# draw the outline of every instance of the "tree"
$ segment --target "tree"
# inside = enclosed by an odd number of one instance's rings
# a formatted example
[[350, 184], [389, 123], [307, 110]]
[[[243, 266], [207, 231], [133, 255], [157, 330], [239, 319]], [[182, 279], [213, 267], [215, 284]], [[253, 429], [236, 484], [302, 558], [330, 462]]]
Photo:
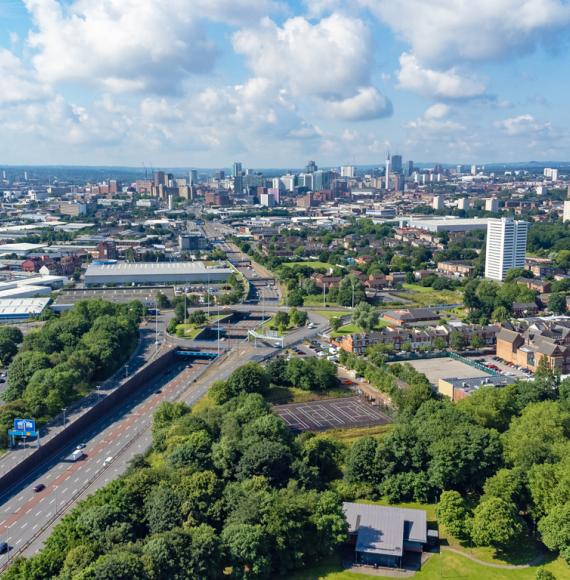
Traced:
[[290, 322], [293, 326], [298, 327], [304, 326], [308, 320], [308, 316], [305, 311], [297, 310], [297, 308], [292, 308], [289, 314]]
[[472, 334], [470, 341], [470, 346], [474, 349], [478, 349], [482, 348], [485, 344], [484, 340], [483, 340], [479, 334], [475, 333]]
[[268, 552], [265, 534], [261, 526], [242, 523], [244, 524], [230, 524], [223, 529], [221, 537], [223, 545], [228, 555], [228, 563], [232, 569], [232, 576], [239, 579], [246, 578], [262, 578], [267, 576], [271, 568], [271, 562]]
[[444, 491], [441, 496], [437, 508], [437, 515], [439, 522], [443, 524], [449, 533], [457, 538], [462, 539], [468, 538], [470, 525], [469, 518], [469, 513], [464, 500], [460, 493], [456, 491]]
[[278, 441], [265, 441], [256, 445], [247, 447], [244, 451], [237, 467], [237, 478], [243, 480], [258, 475], [266, 477], [272, 484], [278, 484], [287, 480], [290, 472], [292, 458], [290, 450], [288, 446]]
[[567, 310], [566, 297], [564, 294], [555, 292], [550, 295], [548, 302], [548, 306], [550, 310], [556, 314], [560, 315], [565, 314]]
[[13, 326], [2, 326], [0, 329], [0, 339], [7, 339], [17, 344], [21, 344], [23, 340], [23, 335], [22, 331], [18, 328]]
[[155, 296], [156, 300], [157, 307], [163, 309], [169, 308], [171, 305], [170, 301], [167, 296], [163, 293], [161, 292], [157, 292]]
[[135, 554], [124, 551], [119, 551], [110, 554], [106, 554], [101, 556], [83, 572], [81, 576], [82, 580], [132, 580], [133, 578], [142, 579], [146, 578], [143, 562]]
[[445, 340], [441, 337], [439, 336], [435, 338], [434, 343], [434, 348], [437, 350], [443, 350], [446, 348], [447, 344]]
[[178, 301], [175, 307], [175, 314], [174, 318], [176, 319], [179, 324], [184, 322], [187, 318], [188, 312], [186, 307], [184, 303], [184, 301]]
[[198, 325], [202, 325], [206, 322], [208, 318], [206, 313], [202, 310], [194, 310], [188, 317], [188, 322], [191, 324]]
[[322, 437], [316, 437], [311, 433], [305, 433], [296, 440], [300, 450], [300, 458], [294, 463], [294, 471], [297, 473], [300, 483], [306, 487], [317, 489], [323, 489], [332, 481], [339, 478], [341, 475], [340, 466], [342, 458], [342, 449], [339, 443], [333, 440]]
[[538, 524], [538, 529], [541, 535], [542, 542], [552, 551], [560, 551], [568, 563], [570, 563], [570, 500], [563, 505], [558, 506], [554, 509], [545, 517], [540, 520]]
[[181, 512], [182, 500], [178, 493], [164, 484], [153, 488], [145, 498], [144, 505], [145, 518], [148, 523], [151, 533], [158, 533], [167, 531], [179, 526], [182, 522], [182, 514]]
[[360, 302], [355, 308], [352, 317], [352, 322], [359, 327], [365, 332], [370, 332], [376, 324], [378, 320], [378, 313], [372, 306], [365, 302]]
[[346, 479], [351, 483], [378, 483], [380, 479], [379, 466], [376, 462], [377, 446], [377, 441], [371, 437], [365, 437], [357, 439], [350, 449], [347, 457], [346, 466]]
[[291, 307], [296, 307], [303, 306], [304, 302], [304, 291], [298, 288], [287, 293], [287, 305]]
[[9, 367], [6, 391], [2, 394], [5, 401], [13, 401], [21, 397], [29, 381], [36, 371], [50, 367], [50, 361], [47, 355], [42, 352], [24, 351], [16, 355]]
[[555, 448], [565, 442], [570, 435], [570, 414], [562, 410], [557, 402], [549, 401], [529, 404], [523, 411], [520, 417], [514, 418], [507, 432], [503, 434], [503, 441], [505, 449], [505, 457], [512, 465], [527, 469], [534, 465], [551, 459]]
[[18, 351], [17, 345], [14, 341], [9, 338], [0, 336], [0, 366], [7, 366], [11, 361]]
[[330, 319], [331, 328], [332, 328], [334, 332], [337, 332], [343, 324], [342, 318], [340, 317], [334, 317]]
[[353, 275], [349, 275], [344, 277], [339, 284], [337, 302], [342, 306], [354, 306], [366, 300], [365, 290], [364, 287], [358, 278]]
[[526, 473], [522, 469], [516, 468], [510, 469], [502, 468], [495, 475], [486, 480], [484, 487], [484, 491], [485, 497], [497, 497], [502, 499], [508, 503], [512, 503], [521, 509], [524, 508], [528, 498]]
[[520, 536], [523, 530], [522, 524], [518, 516], [514, 505], [499, 498], [493, 497], [484, 500], [475, 508], [474, 513], [472, 529], [472, 538], [475, 544], [479, 546], [489, 546], [499, 549], [503, 549], [514, 543]]
[[257, 363], [250, 362], [237, 369], [224, 381], [218, 381], [210, 388], [210, 395], [217, 403], [224, 403], [237, 396], [243, 393], [265, 393], [269, 386], [269, 377], [261, 365]]
[[556, 580], [556, 578], [553, 573], [541, 566], [537, 571], [535, 576], [535, 580]]
[[275, 314], [274, 318], [274, 322], [275, 326], [281, 330], [285, 330], [289, 325], [289, 314], [284, 311], [280, 311]]
[[450, 336], [450, 346], [455, 350], [462, 350], [465, 346], [465, 341], [464, 337], [461, 333], [457, 331], [453, 331]]

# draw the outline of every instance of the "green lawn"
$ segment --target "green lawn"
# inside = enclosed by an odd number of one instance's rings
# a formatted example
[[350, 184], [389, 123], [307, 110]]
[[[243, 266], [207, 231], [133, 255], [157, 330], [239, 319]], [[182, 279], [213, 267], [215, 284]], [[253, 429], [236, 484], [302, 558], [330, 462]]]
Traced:
[[223, 314], [217, 315], [210, 315], [204, 324], [200, 325], [190, 324], [191, 323], [177, 325], [176, 330], [176, 335], [181, 338], [194, 339], [201, 332], [207, 327], [215, 323], [218, 319], [222, 319], [228, 316], [227, 314]]
[[[311, 294], [304, 297], [304, 306], [310, 306], [323, 307], [323, 299], [322, 294]], [[325, 307], [338, 307], [339, 305], [338, 303], [330, 301], [329, 297], [326, 294], [325, 303]]]
[[298, 261], [294, 262], [289, 262], [282, 264], [285, 266], [305, 266], [316, 269], [332, 269], [336, 266], [330, 263], [318, 261]]
[[341, 317], [346, 316], [350, 316], [350, 312], [348, 311], [323, 310], [320, 310], [316, 311], [317, 314], [326, 318], [330, 321], [333, 318]]
[[[420, 572], [411, 577], [418, 580], [507, 580], [534, 580], [538, 567], [533, 567], [517, 569], [500, 569], [484, 566], [452, 552], [444, 551], [431, 556]], [[343, 569], [339, 558], [334, 557], [324, 562], [288, 576], [288, 580], [351, 580], [374, 579], [385, 576], [350, 572]], [[561, 580], [570, 577], [570, 569], [561, 558], [557, 558], [544, 565], [546, 569], [553, 573], [557, 580]]]
[[[339, 337], [355, 333], [360, 333], [364, 331], [358, 326], [352, 323], [350, 323], [340, 327], [337, 331], [332, 333], [332, 337]], [[374, 330], [378, 330], [387, 326], [389, 326], [387, 322], [381, 319], [380, 319], [376, 325], [375, 324]]]
[[352, 395], [351, 391], [344, 387], [340, 387], [321, 392], [312, 391], [308, 391], [294, 387], [277, 386], [273, 385], [265, 396], [265, 399], [272, 404], [277, 404], [298, 403], [333, 398], [347, 397]]
[[434, 290], [430, 287], [426, 287], [416, 284], [403, 284], [404, 291], [395, 295], [402, 298], [411, 300], [419, 306], [426, 306], [438, 304], [451, 304], [462, 303], [463, 299], [462, 293], [456, 290]]
[[344, 428], [328, 430], [318, 435], [320, 437], [327, 437], [349, 445], [353, 443], [360, 438], [372, 436], [372, 437], [386, 435], [394, 426], [390, 424], [386, 424], [384, 425], [378, 425], [363, 427]]

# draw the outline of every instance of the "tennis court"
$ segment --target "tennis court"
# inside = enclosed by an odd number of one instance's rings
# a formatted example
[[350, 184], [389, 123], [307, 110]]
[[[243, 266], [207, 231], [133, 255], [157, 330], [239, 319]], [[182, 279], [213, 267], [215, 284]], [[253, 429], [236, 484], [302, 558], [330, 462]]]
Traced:
[[358, 397], [343, 398], [275, 406], [274, 410], [285, 422], [292, 429], [304, 431], [314, 431], [346, 427], [351, 427], [384, 424], [391, 422], [390, 418], [376, 407], [362, 400]]

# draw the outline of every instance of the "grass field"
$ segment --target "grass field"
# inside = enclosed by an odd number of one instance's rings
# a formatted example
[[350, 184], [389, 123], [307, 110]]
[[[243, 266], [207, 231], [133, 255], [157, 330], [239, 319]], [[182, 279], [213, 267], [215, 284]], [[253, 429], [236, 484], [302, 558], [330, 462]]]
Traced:
[[[337, 337], [344, 336], [349, 334], [358, 333], [363, 331], [359, 326], [352, 323], [350, 323], [340, 327], [337, 331], [336, 331], [331, 334], [333, 337]], [[374, 330], [378, 330], [387, 326], [388, 326], [388, 323], [380, 319], [376, 325], [375, 324]]]
[[176, 329], [176, 333], [178, 337], [182, 338], [193, 339], [202, 331], [208, 326], [212, 325], [219, 319], [221, 319], [227, 316], [227, 314], [221, 314], [219, 315], [211, 315], [205, 323], [201, 325], [189, 324], [191, 323], [177, 325]]
[[411, 300], [419, 306], [427, 306], [439, 304], [453, 304], [462, 303], [463, 298], [461, 292], [454, 290], [434, 290], [430, 287], [425, 287], [415, 284], [404, 284], [403, 288], [405, 291], [395, 294], [400, 297]]
[[[411, 577], [418, 580], [534, 580], [539, 566], [516, 569], [502, 569], [489, 567], [470, 560], [464, 556], [444, 550], [431, 556], [420, 572]], [[325, 562], [288, 576], [289, 580], [351, 580], [374, 579], [387, 576], [382, 576], [378, 573], [374, 574], [357, 573], [344, 570], [339, 558], [334, 557]], [[561, 558], [556, 558], [544, 565], [545, 569], [551, 572], [557, 580], [565, 579], [570, 577], [570, 569]]]
[[294, 262], [289, 262], [282, 265], [289, 266], [304, 266], [309, 267], [315, 269], [332, 269], [336, 266], [330, 263], [318, 261], [298, 261]]
[[353, 443], [357, 440], [363, 437], [368, 437], [381, 436], [387, 434], [391, 430], [393, 426], [388, 424], [363, 427], [344, 428], [328, 430], [316, 436], [331, 438], [335, 440], [349, 445]]
[[346, 397], [352, 395], [351, 391], [346, 388], [340, 387], [321, 392], [308, 391], [294, 387], [286, 387], [273, 385], [265, 396], [266, 401], [274, 404], [300, 403], [333, 398]]
[[[304, 297], [304, 306], [310, 306], [323, 307], [323, 299], [322, 294], [312, 294]], [[328, 295], [326, 297], [325, 304], [333, 308], [340, 306], [338, 303], [330, 301]]]
[[341, 317], [346, 316], [350, 316], [350, 311], [346, 311], [330, 310], [322, 309], [324, 310], [318, 310], [316, 313], [326, 318], [330, 321], [333, 318]]

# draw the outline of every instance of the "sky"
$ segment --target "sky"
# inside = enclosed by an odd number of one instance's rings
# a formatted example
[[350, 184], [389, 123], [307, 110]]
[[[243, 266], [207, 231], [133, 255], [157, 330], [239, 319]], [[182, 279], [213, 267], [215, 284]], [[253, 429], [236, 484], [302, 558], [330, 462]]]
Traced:
[[321, 166], [382, 164], [388, 151], [419, 162], [464, 163], [570, 160], [570, 46], [570, 0], [0, 0], [0, 164], [127, 165], [137, 167], [227, 167], [237, 159], [250, 168], [300, 167], [312, 158]]

